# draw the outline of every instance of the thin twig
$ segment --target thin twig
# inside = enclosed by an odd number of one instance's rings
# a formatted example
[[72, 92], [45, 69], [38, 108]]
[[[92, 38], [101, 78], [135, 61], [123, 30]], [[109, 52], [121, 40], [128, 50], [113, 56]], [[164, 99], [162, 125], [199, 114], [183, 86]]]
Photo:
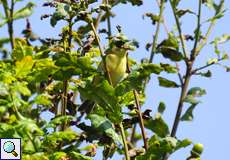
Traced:
[[128, 146], [126, 140], [126, 138], [123, 125], [121, 121], [121, 123], [119, 125], [121, 133], [122, 139], [124, 145], [125, 153], [126, 160], [130, 160], [128, 153]]
[[[212, 31], [212, 30], [214, 27], [216, 23], [217, 19], [213, 20], [212, 20], [210, 25], [209, 26], [209, 27], [205, 35], [203, 40], [197, 48], [195, 54], [198, 55], [199, 53], [203, 48], [206, 44], [209, 37]], [[223, 9], [224, 4], [224, 0], [221, 0], [220, 5], [220, 9]], [[222, 11], [217, 11], [215, 15], [215, 16], [220, 12]]]
[[[66, 114], [67, 103], [68, 85], [68, 80], [64, 80], [63, 83], [63, 88], [62, 103], [62, 108], [61, 112], [62, 116], [65, 116]], [[72, 43], [72, 26], [73, 26], [72, 22], [72, 18], [71, 15], [68, 21], [69, 26], [69, 30], [68, 45], [68, 46], [66, 50], [66, 51], [70, 52], [71, 51]], [[64, 131], [66, 129], [66, 125], [67, 125], [65, 121], [62, 127], [62, 131]]]
[[145, 130], [144, 127], [144, 122], [142, 116], [141, 109], [139, 101], [139, 97], [137, 91], [135, 90], [133, 90], [134, 97], [135, 99], [135, 103], [138, 111], [138, 115], [140, 127], [141, 128], [142, 136], [144, 144], [144, 147], [147, 152], [148, 146]]
[[[110, 15], [108, 15], [107, 20], [108, 36], [110, 38], [112, 35], [111, 26], [111, 22]], [[106, 5], [109, 5], [109, 1], [107, 0], [105, 0]], [[108, 14], [109, 14], [108, 10], [107, 13]]]
[[207, 64], [201, 67], [195, 69], [191, 71], [191, 74], [195, 74], [199, 71], [209, 67], [215, 64], [217, 64], [217, 63], [222, 61], [226, 59], [224, 58], [219, 58], [216, 63], [213, 63]]
[[160, 12], [159, 17], [160, 17], [158, 22], [157, 24], [156, 31], [154, 36], [153, 41], [151, 52], [150, 58], [149, 59], [149, 63], [152, 63], [154, 56], [156, 52], [157, 44], [158, 37], [160, 29], [160, 26], [162, 19], [163, 12], [164, 8], [164, 4], [165, 4], [164, 0], [161, 0], [160, 8]]
[[14, 0], [11, 0], [10, 15], [9, 19], [10, 17], [10, 19], [8, 23], [8, 30], [10, 38], [10, 39], [12, 50], [14, 49], [14, 39], [13, 32], [14, 32], [13, 28], [13, 24], [14, 20], [13, 22], [14, 7], [15, 3]]
[[172, 0], [170, 0], [170, 2], [173, 12], [176, 23], [177, 28], [179, 33], [180, 40], [182, 45], [183, 54], [186, 59], [187, 57], [186, 45], [183, 37], [182, 30], [180, 24], [179, 19], [176, 13], [176, 9], [174, 5]]
[[9, 36], [10, 40], [11, 48], [13, 51], [14, 47], [14, 43], [13, 28], [13, 17], [14, 7], [15, 3], [14, 0], [11, 0], [11, 4], [9, 9], [9, 6], [8, 1], [4, 0], [2, 0], [4, 12], [6, 17], [10, 20], [7, 21], [8, 31]]
[[138, 125], [134, 124], [132, 128], [130, 140], [131, 143], [134, 144], [135, 140], [136, 126]]
[[113, 85], [112, 82], [110, 75], [108, 71], [108, 70], [104, 56], [104, 52], [99, 39], [97, 32], [93, 23], [91, 22], [90, 24], [94, 34], [95, 38], [96, 41], [99, 47], [100, 53], [103, 63], [105, 70], [106, 77], [107, 77], [110, 84]]
[[199, 0], [198, 14], [197, 23], [197, 27], [195, 35], [195, 41], [191, 56], [191, 60], [194, 60], [196, 56], [196, 51], [198, 43], [200, 40], [200, 35], [201, 21], [201, 16], [202, 2], [203, 1]]

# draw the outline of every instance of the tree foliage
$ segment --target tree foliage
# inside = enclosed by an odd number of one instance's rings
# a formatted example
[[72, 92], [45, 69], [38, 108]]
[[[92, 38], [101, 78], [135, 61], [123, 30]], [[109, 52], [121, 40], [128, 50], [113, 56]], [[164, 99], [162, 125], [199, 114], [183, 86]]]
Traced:
[[[145, 1], [140, 0], [105, 0], [101, 1], [91, 0], [57, 0], [44, 2], [43, 7], [52, 8], [54, 13], [41, 15], [41, 20], [49, 18], [51, 27], [55, 27], [60, 22], [66, 22], [57, 39], [53, 37], [42, 39], [33, 32], [32, 25], [27, 18], [33, 13], [34, 3], [30, 2], [16, 11], [13, 7], [24, 0], [1, 0], [0, 4], [4, 12], [0, 14], [0, 27], [7, 25], [9, 36], [0, 38], [0, 51], [2, 55], [0, 63], [0, 138], [22, 138], [22, 159], [29, 160], [45, 159], [56, 160], [63, 159], [89, 160], [99, 152], [98, 148], [102, 148], [103, 159], [107, 159], [115, 154], [125, 155], [127, 160], [131, 157], [132, 159], [165, 160], [176, 151], [194, 143], [191, 154], [186, 160], [200, 159], [203, 149], [202, 144], [197, 144], [188, 139], [180, 139], [176, 137], [177, 127], [181, 121], [192, 121], [194, 117], [193, 111], [200, 102], [199, 98], [205, 95], [206, 91], [200, 87], [189, 88], [190, 79], [194, 76], [212, 77], [211, 70], [205, 71], [204, 69], [228, 59], [228, 55], [218, 48], [221, 44], [226, 43], [230, 40], [230, 36], [226, 34], [211, 41], [216, 57], [212, 58], [202, 66], [197, 68], [193, 65], [200, 55], [203, 47], [208, 43], [208, 39], [215, 24], [225, 14], [224, 0], [220, 0], [217, 4], [214, 0], [199, 0], [197, 13], [189, 9], [183, 9], [179, 7], [180, 3], [188, 3], [181, 0], [161, 0], [159, 4], [160, 13], [146, 13], [143, 17], [149, 17], [156, 28], [154, 35], [153, 43], [146, 44], [146, 49], [151, 51], [149, 60], [144, 57], [143, 61], [139, 63], [128, 57], [128, 76], [114, 88], [110, 83], [106, 73], [97, 69], [100, 61], [104, 59], [103, 47], [101, 48], [100, 38], [101, 34], [106, 34], [108, 38], [108, 50], [113, 36], [111, 32], [111, 18], [115, 16], [111, 8], [123, 5], [141, 6]], [[181, 95], [178, 104], [178, 109], [172, 129], [164, 120], [162, 115], [167, 108], [163, 101], [158, 105], [158, 112], [152, 115], [150, 109], [141, 112], [140, 106], [144, 104], [146, 99], [145, 90], [151, 76], [157, 76], [160, 86], [170, 89], [181, 88]], [[176, 27], [170, 31], [166, 30], [167, 36], [159, 43], [158, 38], [160, 25], [165, 23], [163, 11], [166, 4], [170, 4], [176, 23]], [[181, 18], [187, 14], [192, 14], [196, 17], [192, 20], [197, 24], [193, 35], [187, 35], [182, 32]], [[27, 19], [27, 26], [22, 32], [25, 37], [14, 37], [14, 21]], [[88, 115], [78, 109], [85, 99], [93, 100], [96, 105]], [[210, 26], [206, 32], [202, 27], [203, 23], [201, 10], [207, 6], [214, 15], [204, 22]], [[164, 59], [158, 64], [152, 63], [153, 57], [158, 55]], [[108, 24], [107, 29], [99, 30], [98, 26], [107, 20]], [[178, 81], [165, 78], [169, 73], [179, 77]], [[152, 133], [146, 139], [142, 139], [146, 129]], [[95, 76], [99, 77], [100, 83], [96, 85], [92, 82]], [[48, 113], [53, 115], [51, 120], [46, 119], [42, 115]], [[139, 123], [142, 131], [141, 134], [135, 129]], [[131, 46], [139, 46], [136, 41], [132, 41]], [[185, 74], [180, 68], [178, 63], [185, 68]], [[136, 145], [143, 140], [144, 147]], [[122, 28], [117, 26], [118, 32], [122, 32]], [[184, 104], [190, 105], [185, 111]], [[229, 66], [223, 66], [229, 72]], [[194, 47], [187, 49], [187, 44]], [[167, 73], [162, 78], [161, 72]], [[11, 48], [8, 47], [7, 43], [11, 44]]]

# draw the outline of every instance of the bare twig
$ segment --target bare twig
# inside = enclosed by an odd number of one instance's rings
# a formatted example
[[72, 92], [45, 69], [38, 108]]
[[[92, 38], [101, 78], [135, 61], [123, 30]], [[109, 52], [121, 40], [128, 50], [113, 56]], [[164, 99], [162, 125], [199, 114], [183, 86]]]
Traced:
[[154, 36], [153, 41], [151, 52], [150, 58], [149, 59], [149, 63], [152, 63], [154, 56], [156, 52], [157, 42], [160, 29], [160, 25], [162, 20], [162, 18], [164, 7], [165, 1], [163, 0], [161, 0], [160, 7], [160, 11], [159, 18], [160, 16], [159, 20], [157, 24], [156, 31]]
[[[111, 37], [112, 33], [111, 28], [111, 20], [109, 15], [107, 18], [107, 23], [108, 33], [108, 37]], [[107, 0], [105, 0], [106, 5], [109, 5], [109, 1]], [[108, 12], [107, 14], [109, 14]]]
[[203, 1], [199, 0], [199, 5], [198, 14], [197, 23], [197, 27], [195, 35], [195, 41], [191, 56], [191, 60], [194, 60], [196, 56], [196, 51], [198, 43], [200, 40], [200, 35], [201, 21], [201, 14], [202, 2]]
[[125, 153], [126, 160], [130, 160], [128, 153], [128, 146], [126, 141], [126, 137], [125, 134], [122, 122], [119, 124], [119, 125], [121, 133], [122, 139], [124, 145]]
[[135, 103], [138, 111], [138, 115], [140, 127], [141, 128], [142, 136], [144, 144], [144, 147], [147, 152], [148, 146], [145, 130], [144, 127], [144, 122], [142, 116], [141, 109], [139, 101], [139, 97], [137, 91], [135, 90], [133, 90], [134, 97], [135, 99]]
[[[63, 83], [63, 91], [62, 100], [62, 104], [61, 115], [64, 116], [66, 115], [67, 102], [68, 86], [68, 80], [64, 80]], [[73, 26], [72, 22], [72, 18], [71, 15], [68, 21], [69, 25], [68, 46], [67, 51], [69, 52], [71, 51], [72, 41], [72, 26]], [[66, 124], [67, 125], [65, 121], [64, 124], [62, 126], [62, 130], [63, 132], [66, 128]]]
[[226, 59], [224, 58], [219, 58], [216, 63], [213, 63], [207, 64], [201, 67], [195, 69], [191, 71], [191, 74], [195, 74], [199, 71], [209, 67], [215, 64], [217, 64], [217, 63], [222, 61]]
[[170, 0], [170, 2], [173, 12], [176, 23], [177, 28], [179, 33], [180, 40], [182, 45], [183, 54], [186, 59], [187, 57], [186, 45], [183, 37], [182, 30], [180, 24], [179, 19], [176, 13], [176, 9], [174, 5], [172, 0]]

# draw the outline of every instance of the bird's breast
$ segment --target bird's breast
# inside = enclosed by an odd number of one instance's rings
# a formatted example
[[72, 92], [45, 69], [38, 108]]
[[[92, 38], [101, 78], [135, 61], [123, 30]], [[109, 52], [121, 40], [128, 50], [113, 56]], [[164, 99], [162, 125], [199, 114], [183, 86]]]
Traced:
[[126, 74], [126, 70], [127, 60], [125, 56], [123, 57], [118, 56], [114, 54], [110, 54], [112, 55], [107, 55], [106, 60], [106, 65], [112, 81], [113, 85], [115, 85], [121, 81], [121, 80], [125, 78], [124, 77]]

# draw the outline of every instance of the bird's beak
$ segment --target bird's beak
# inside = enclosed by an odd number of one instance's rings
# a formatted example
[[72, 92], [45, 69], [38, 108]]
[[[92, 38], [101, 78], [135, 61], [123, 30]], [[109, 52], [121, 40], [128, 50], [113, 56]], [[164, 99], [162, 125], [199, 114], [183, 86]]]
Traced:
[[121, 47], [124, 49], [128, 51], [129, 50], [134, 51], [135, 49], [135, 47], [130, 43], [126, 43]]

